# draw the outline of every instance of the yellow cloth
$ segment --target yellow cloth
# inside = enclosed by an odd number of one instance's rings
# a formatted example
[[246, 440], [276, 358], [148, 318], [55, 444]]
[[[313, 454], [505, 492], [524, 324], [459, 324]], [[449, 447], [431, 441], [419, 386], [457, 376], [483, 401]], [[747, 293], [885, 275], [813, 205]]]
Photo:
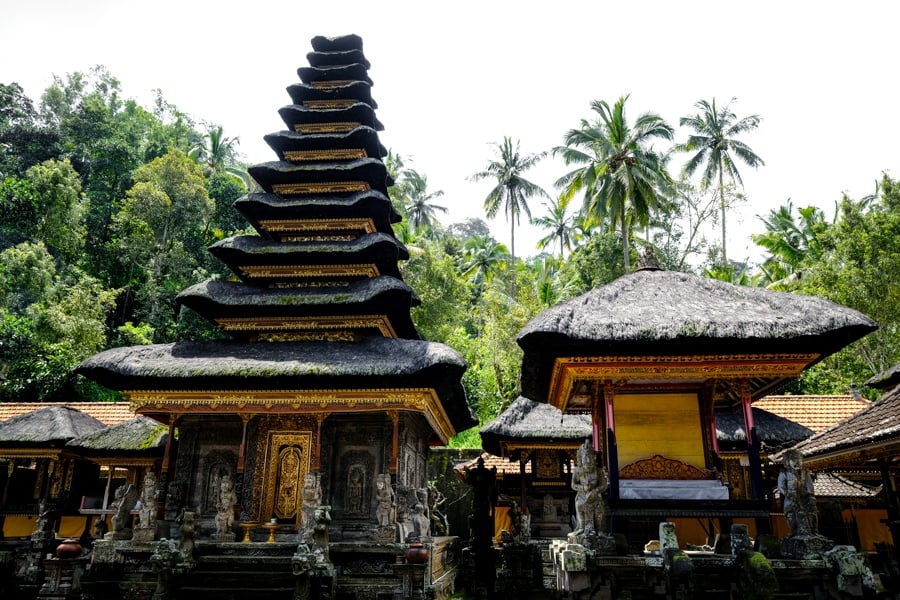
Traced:
[[30, 537], [34, 530], [35, 526], [35, 516], [27, 516], [15, 515], [6, 517], [3, 524], [3, 534], [4, 538], [25, 538]]
[[503, 530], [510, 531], [511, 519], [509, 515], [509, 507], [495, 507], [494, 512], [494, 519], [495, 527], [494, 538], [495, 542], [500, 542], [500, 535]]

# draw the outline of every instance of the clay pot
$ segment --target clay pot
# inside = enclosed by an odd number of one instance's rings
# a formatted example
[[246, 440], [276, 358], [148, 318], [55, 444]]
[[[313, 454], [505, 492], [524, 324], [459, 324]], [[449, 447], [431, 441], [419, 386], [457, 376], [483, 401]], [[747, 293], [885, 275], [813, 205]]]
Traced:
[[66, 538], [56, 547], [56, 554], [59, 559], [67, 559], [76, 558], [81, 555], [82, 547], [78, 540], [74, 538]]
[[421, 542], [416, 541], [409, 544], [409, 546], [405, 551], [405, 557], [408, 564], [423, 564], [428, 561], [429, 551]]

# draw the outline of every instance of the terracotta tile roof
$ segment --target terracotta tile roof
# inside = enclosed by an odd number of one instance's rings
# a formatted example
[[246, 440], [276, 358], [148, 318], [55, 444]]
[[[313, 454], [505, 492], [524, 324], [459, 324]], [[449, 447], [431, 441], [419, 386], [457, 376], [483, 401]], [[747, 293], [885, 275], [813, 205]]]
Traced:
[[[793, 447], [803, 454], [805, 460], [826, 454], [835, 455], [858, 453], [867, 448], [885, 447], [884, 452], [892, 454], [897, 451], [883, 445], [889, 442], [897, 440], [900, 435], [900, 385], [882, 396], [877, 402], [871, 403], [864, 409], [833, 427], [818, 433]], [[880, 456], [877, 450], [864, 457], [871, 459]]]
[[859, 497], [873, 497], [879, 494], [881, 490], [881, 486], [873, 487], [855, 482], [839, 475], [823, 471], [810, 474], [813, 479], [814, 494], [817, 498], [834, 497], [844, 498]]
[[[484, 461], [485, 468], [489, 469], [496, 468], [497, 472], [497, 478], [501, 479], [506, 475], [519, 475], [520, 471], [520, 466], [518, 461], [511, 461], [507, 459], [484, 452], [480, 456]], [[464, 480], [466, 471], [471, 468], [475, 468], [479, 457], [477, 457], [459, 464], [454, 467], [458, 477]], [[531, 474], [531, 462], [527, 461], [525, 467], [526, 474]]]
[[849, 395], [769, 395], [754, 401], [753, 406], [785, 418], [804, 426], [816, 433], [820, 432], [844, 420], [870, 405], [869, 401], [863, 398], [856, 399]]
[[136, 416], [129, 408], [129, 402], [74, 402], [62, 403], [40, 402], [0, 403], [0, 423], [11, 418], [53, 406], [65, 406], [76, 409], [96, 419], [108, 427], [130, 420]]

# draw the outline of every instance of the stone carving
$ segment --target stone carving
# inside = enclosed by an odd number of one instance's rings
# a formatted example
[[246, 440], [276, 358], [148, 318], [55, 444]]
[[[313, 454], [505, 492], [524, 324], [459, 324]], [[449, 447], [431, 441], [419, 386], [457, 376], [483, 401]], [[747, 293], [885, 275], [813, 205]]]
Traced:
[[180, 529], [180, 551], [184, 561], [190, 567], [195, 563], [194, 555], [194, 544], [196, 532], [195, 515], [194, 511], [183, 511]]
[[171, 582], [173, 574], [177, 571], [177, 567], [181, 559], [181, 555], [174, 541], [164, 539], [157, 542], [155, 551], [150, 557], [148, 561], [153, 571], [157, 576], [156, 586], [151, 600], [165, 600], [172, 597]]
[[184, 490], [187, 484], [182, 480], [177, 478], [168, 483], [166, 490], [165, 505], [165, 518], [170, 521], [174, 521], [178, 519], [184, 508]]
[[104, 539], [118, 540], [131, 539], [132, 535], [132, 531], [127, 528], [129, 521], [131, 512], [135, 507], [138, 501], [139, 495], [133, 484], [127, 484], [117, 488], [114, 495], [114, 499], [110, 506], [113, 514], [111, 520], [112, 526], [112, 530], [104, 535]]
[[37, 546], [53, 540], [55, 536], [53, 530], [53, 522], [55, 518], [54, 512], [50, 504], [45, 501], [40, 501], [38, 511], [38, 517], [35, 523], [34, 529], [31, 535], [31, 539]]
[[321, 504], [322, 495], [320, 483], [319, 475], [315, 473], [308, 473], [304, 478], [304, 485], [302, 489], [300, 541], [307, 544], [312, 543], [315, 531], [316, 519], [315, 521], [316, 510]]
[[449, 536], [449, 524], [447, 516], [443, 513], [442, 508], [447, 499], [433, 483], [429, 483], [429, 495], [432, 500], [430, 511], [431, 529], [434, 535], [441, 536]]
[[230, 475], [224, 474], [219, 479], [219, 493], [217, 501], [215, 521], [216, 525], [216, 539], [219, 541], [234, 541], [234, 534], [231, 530], [234, 520], [234, 510], [233, 508], [237, 501], [237, 495], [234, 489], [234, 484]]
[[377, 503], [376, 512], [379, 527], [392, 526], [396, 520], [396, 510], [395, 497], [389, 474], [383, 474], [376, 477], [376, 487], [375, 494]]
[[359, 514], [363, 512], [364, 501], [365, 473], [362, 465], [356, 464], [351, 466], [348, 476], [347, 485], [347, 509], [348, 513]]
[[782, 469], [777, 481], [777, 488], [783, 499], [783, 510], [789, 526], [789, 535], [781, 541], [781, 551], [783, 556], [796, 559], [806, 559], [817, 558], [834, 545], [832, 541], [818, 534], [818, 517], [812, 479], [802, 464], [802, 456], [798, 450], [785, 451]]
[[576, 513], [576, 535], [591, 535], [604, 532], [606, 524], [606, 511], [602, 494], [607, 490], [608, 483], [605, 471], [597, 466], [596, 456], [590, 440], [586, 440], [578, 449], [578, 462], [572, 473], [572, 489], [577, 492], [575, 501]]
[[414, 505], [413, 522], [413, 534], [420, 540], [427, 540], [430, 536], [430, 519], [426, 513], [424, 504], [418, 502]]
[[155, 530], [157, 518], [157, 510], [158, 482], [156, 476], [152, 471], [148, 471], [144, 478], [140, 499], [140, 505], [138, 511], [138, 529], [151, 529]]
[[519, 506], [518, 502], [513, 500], [509, 509], [510, 525], [510, 530], [501, 532], [501, 538], [504, 544], [517, 543], [527, 543], [530, 538], [530, 516], [523, 513]]

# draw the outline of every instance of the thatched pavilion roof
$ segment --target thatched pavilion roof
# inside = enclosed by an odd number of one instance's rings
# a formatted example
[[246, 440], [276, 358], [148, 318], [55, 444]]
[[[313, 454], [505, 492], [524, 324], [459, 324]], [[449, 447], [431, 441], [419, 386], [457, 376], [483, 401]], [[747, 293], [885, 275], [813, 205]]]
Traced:
[[577, 446], [587, 437], [591, 435], [591, 421], [589, 415], [579, 414], [564, 414], [555, 407], [544, 403], [539, 403], [523, 397], [519, 397], [495, 419], [483, 427], [480, 432], [483, 450], [498, 456], [502, 453], [500, 443], [506, 440], [570, 442], [572, 446]]
[[[814, 432], [806, 427], [788, 419], [759, 408], [752, 407], [753, 419], [760, 441], [770, 448], [778, 448], [787, 444], [792, 444], [811, 436]], [[740, 450], [746, 450], [746, 434], [742, 410], [724, 409], [715, 411], [715, 420], [718, 440], [722, 449], [726, 446], [733, 446]]]
[[[737, 285], [689, 274], [655, 270], [643, 270], [629, 274], [545, 311], [533, 319], [519, 334], [518, 342], [524, 351], [522, 370], [522, 395], [541, 401], [546, 399], [555, 358], [563, 356], [630, 356], [703, 354], [812, 353], [825, 357], [877, 328], [877, 324], [861, 313], [823, 299]], [[760, 388], [759, 395], [769, 390]]]
[[68, 440], [105, 428], [99, 420], [73, 408], [61, 404], [41, 409], [15, 417], [0, 423], [0, 445], [7, 447], [14, 446], [63, 446]]
[[462, 356], [450, 347], [434, 342], [371, 337], [358, 342], [272, 342], [266, 343], [210, 342], [202, 343], [188, 342], [115, 348], [90, 357], [79, 365], [78, 372], [110, 388], [120, 390], [313, 390], [423, 388], [434, 389], [455, 429], [461, 432], [477, 423], [467, 403], [460, 379], [467, 366]]
[[880, 373], [875, 375], [865, 382], [865, 386], [873, 387], [877, 389], [885, 390], [900, 384], [900, 362], [889, 369]]
[[110, 453], [119, 454], [125, 453], [160, 454], [165, 447], [168, 436], [168, 427], [148, 417], [139, 416], [117, 425], [82, 435], [67, 442], [68, 447], [75, 448], [86, 454]]

